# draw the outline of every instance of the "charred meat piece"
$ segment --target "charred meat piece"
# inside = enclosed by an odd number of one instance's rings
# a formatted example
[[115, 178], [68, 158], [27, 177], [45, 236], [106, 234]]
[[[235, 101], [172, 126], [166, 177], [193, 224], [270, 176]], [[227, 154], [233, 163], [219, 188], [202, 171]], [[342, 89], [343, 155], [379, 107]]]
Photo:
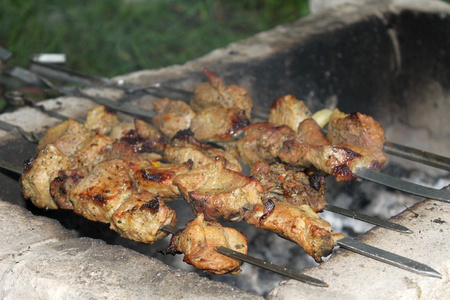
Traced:
[[169, 163], [180, 164], [190, 160], [193, 162], [193, 167], [194, 169], [214, 162], [218, 156], [225, 158], [226, 162], [225, 167], [237, 172], [241, 172], [242, 168], [240, 164], [234, 156], [227, 152], [219, 148], [214, 147], [209, 144], [203, 143], [194, 138], [192, 131], [188, 130], [184, 130], [177, 133], [172, 140], [171, 144], [167, 145], [164, 151], [164, 157]]
[[176, 212], [167, 206], [159, 196], [155, 196], [145, 191], [140, 193], [135, 193], [118, 207], [119, 208], [113, 213], [111, 221], [111, 229], [119, 233], [122, 237], [140, 242], [151, 244], [167, 236], [167, 233], [161, 230], [162, 227], [168, 225], [175, 226], [177, 222]]
[[206, 108], [200, 112], [192, 119], [190, 128], [194, 134], [195, 138], [201, 141], [228, 141], [234, 139], [234, 136], [250, 123], [243, 110], [236, 108], [225, 108], [216, 106]]
[[226, 86], [223, 84], [223, 80], [205, 68], [204, 73], [210, 82], [200, 83], [195, 87], [193, 97], [190, 104], [193, 110], [197, 113], [199, 113], [206, 108], [212, 107], [233, 108], [245, 111], [245, 115], [250, 121], [251, 117], [252, 101], [247, 90], [243, 87], [234, 85]]
[[192, 110], [188, 104], [182, 101], [169, 99], [170, 98], [164, 98], [157, 100], [153, 103], [154, 110], [159, 114], [152, 118], [152, 124], [156, 126], [163, 134], [170, 138], [172, 138], [178, 131], [187, 129], [190, 127], [191, 121], [195, 116], [195, 112]]
[[335, 109], [329, 120], [327, 137], [332, 145], [349, 149], [363, 156], [356, 164], [351, 167], [353, 170], [359, 167], [363, 167], [379, 171], [384, 165], [386, 161], [386, 156], [382, 150], [385, 139], [384, 131], [381, 125], [371, 117], [357, 112], [349, 114], [345, 114]]
[[77, 185], [73, 187], [69, 194], [69, 199], [73, 206], [74, 212], [90, 220], [109, 223], [113, 214], [123, 202], [125, 202], [133, 193], [133, 183], [128, 173], [128, 163], [121, 159], [115, 159], [101, 162], [94, 167], [91, 172], [84, 177]]
[[274, 124], [279, 125], [285, 125], [289, 126], [293, 130], [297, 131], [299, 124], [304, 120], [312, 116], [311, 112], [304, 102], [304, 101], [296, 99], [294, 95], [286, 95], [276, 99], [271, 106], [268, 121]]
[[72, 189], [86, 176], [87, 172], [85, 169], [66, 169], [62, 170], [57, 170], [52, 173], [50, 180], [50, 194], [57, 206], [62, 209], [68, 209], [73, 210], [73, 205], [69, 198], [69, 194]]
[[158, 161], [143, 161], [137, 162], [130, 162], [129, 164], [131, 177], [134, 183], [134, 186], [137, 192], [147, 191], [155, 195], [161, 196], [163, 200], [167, 201], [176, 199], [180, 196], [180, 192], [174, 181], [176, 177], [189, 172], [192, 168], [192, 162], [189, 161], [181, 164], [165, 164]]
[[40, 208], [53, 209], [58, 209], [57, 205], [50, 195], [50, 179], [53, 172], [59, 170], [72, 168], [74, 164], [70, 158], [61, 152], [58, 148], [51, 144], [49, 144], [42, 150], [41, 150], [36, 158], [29, 161], [20, 180], [22, 186], [24, 197], [31, 200], [34, 205]]
[[125, 123], [121, 122], [113, 127], [109, 135], [113, 140], [121, 140], [122, 138], [127, 136], [130, 132], [134, 132], [135, 130], [134, 122], [132, 123]]
[[285, 201], [292, 204], [299, 205], [307, 205], [311, 207], [314, 212], [320, 212], [326, 204], [324, 195], [326, 184], [325, 178], [317, 173], [313, 173], [309, 176], [292, 166], [279, 163], [275, 163], [270, 165], [266, 162], [257, 162], [250, 171], [250, 175], [260, 182], [264, 191], [263, 201], [270, 199], [277, 201]]
[[279, 126], [269, 122], [258, 122], [245, 127], [244, 132], [244, 137], [236, 142], [237, 148], [243, 162], [247, 165], [251, 166], [258, 161], [266, 161], [270, 163], [275, 162], [281, 147], [283, 147], [284, 141], [295, 138], [296, 136], [296, 132], [284, 124]]
[[41, 138], [37, 147], [37, 153], [40, 153], [47, 145], [52, 144], [57, 148], [64, 154], [69, 156], [76, 152], [81, 144], [91, 136], [90, 132], [81, 124], [71, 119], [69, 119], [47, 130], [46, 134]]
[[246, 222], [259, 228], [271, 231], [298, 244], [312, 257], [318, 262], [322, 262], [322, 257], [328, 256], [332, 251], [336, 244], [336, 240], [343, 236], [342, 234], [333, 232], [329, 223], [322, 219], [307, 205], [296, 205], [285, 202], [275, 202], [269, 200], [264, 204], [256, 204], [253, 209], [246, 212], [245, 218]]
[[255, 179], [225, 168], [225, 160], [219, 157], [216, 162], [208, 165], [202, 166], [187, 173], [177, 176], [174, 180], [174, 184], [177, 185], [187, 202], [192, 206], [195, 215], [203, 214], [206, 220], [222, 219], [232, 221], [242, 221], [245, 211], [244, 207], [251, 206], [262, 203], [261, 198], [262, 187], [259, 182]]
[[184, 261], [198, 269], [203, 270], [208, 273], [219, 274], [237, 274], [241, 272], [240, 266], [243, 265], [241, 261], [231, 258], [216, 251], [216, 248], [222, 246], [242, 253], [247, 255], [247, 240], [244, 234], [235, 229], [221, 226], [217, 221], [205, 221], [203, 215], [199, 214], [194, 220], [188, 223], [184, 229], [173, 236], [168, 247], [161, 252], [168, 254], [173, 254], [184, 253]]
[[140, 148], [135, 149], [138, 152], [150, 152], [161, 151], [164, 149], [166, 141], [164, 137], [158, 130], [155, 126], [138, 119], [136, 118], [134, 122], [136, 130], [136, 134], [138, 138], [142, 139]]

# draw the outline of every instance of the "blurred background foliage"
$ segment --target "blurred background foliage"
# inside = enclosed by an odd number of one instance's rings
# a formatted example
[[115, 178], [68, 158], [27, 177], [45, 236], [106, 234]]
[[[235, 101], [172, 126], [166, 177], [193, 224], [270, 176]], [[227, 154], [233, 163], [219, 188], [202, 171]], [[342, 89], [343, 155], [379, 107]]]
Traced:
[[43, 0], [36, 1], [21, 0], [1, 0], [0, 5], [0, 45], [12, 52], [14, 57], [7, 64], [27, 67], [30, 55], [37, 53], [65, 53], [67, 57], [67, 67], [90, 74], [109, 77], [144, 69], [152, 69], [182, 63], [205, 54], [212, 50], [284, 23], [291, 22], [309, 13], [308, 0], [197, 0], [193, 1], [161, 0]]

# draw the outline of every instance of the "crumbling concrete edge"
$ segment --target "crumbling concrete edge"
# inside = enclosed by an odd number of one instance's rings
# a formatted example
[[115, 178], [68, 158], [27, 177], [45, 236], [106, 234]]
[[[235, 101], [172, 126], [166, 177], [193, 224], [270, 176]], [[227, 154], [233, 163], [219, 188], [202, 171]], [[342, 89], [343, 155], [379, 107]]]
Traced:
[[195, 273], [178, 270], [166, 265], [158, 260], [138, 253], [120, 246], [107, 245], [103, 241], [87, 238], [77, 238], [53, 219], [35, 216], [22, 207], [0, 200], [0, 241], [0, 299], [213, 299], [262, 299], [258, 297], [221, 283], [204, 278]]

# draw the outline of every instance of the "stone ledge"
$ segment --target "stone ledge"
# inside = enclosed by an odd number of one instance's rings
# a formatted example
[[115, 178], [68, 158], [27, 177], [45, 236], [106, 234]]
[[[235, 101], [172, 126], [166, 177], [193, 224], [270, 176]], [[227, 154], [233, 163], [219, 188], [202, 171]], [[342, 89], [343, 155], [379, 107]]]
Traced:
[[0, 298], [6, 299], [148, 299], [261, 299], [261, 298], [244, 292], [230, 286], [203, 278], [194, 273], [178, 270], [168, 266], [156, 259], [147, 257], [120, 246], [107, 245], [101, 241], [88, 238], [76, 238], [56, 221], [48, 218], [35, 216], [19, 206], [0, 201], [1, 227], [0, 238], [2, 242], [0, 246]]

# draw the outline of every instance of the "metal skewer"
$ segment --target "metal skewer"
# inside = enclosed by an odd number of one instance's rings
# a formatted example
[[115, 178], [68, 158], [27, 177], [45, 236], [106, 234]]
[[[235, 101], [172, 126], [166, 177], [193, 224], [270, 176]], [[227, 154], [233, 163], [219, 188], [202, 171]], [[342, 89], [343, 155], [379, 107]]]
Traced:
[[421, 263], [407, 258], [369, 245], [347, 237], [338, 240], [337, 244], [343, 248], [368, 257], [403, 269], [426, 276], [442, 278], [441, 274], [427, 265]]

